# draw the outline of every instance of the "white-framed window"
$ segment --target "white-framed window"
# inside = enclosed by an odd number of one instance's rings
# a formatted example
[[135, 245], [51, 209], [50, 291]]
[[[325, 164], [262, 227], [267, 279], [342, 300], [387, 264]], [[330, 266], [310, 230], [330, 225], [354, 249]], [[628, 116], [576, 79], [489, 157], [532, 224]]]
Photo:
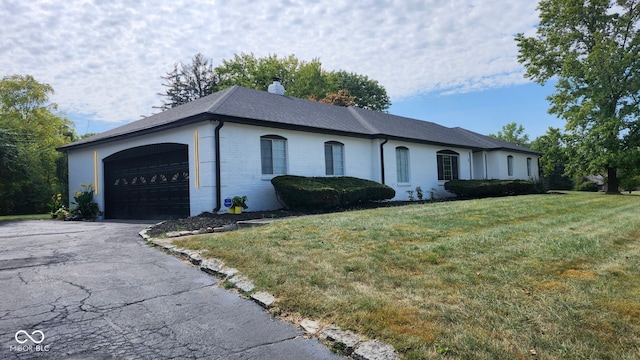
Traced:
[[281, 175], [287, 173], [287, 139], [283, 137], [275, 135], [267, 135], [260, 138], [261, 152], [261, 166], [263, 175]]
[[437, 157], [438, 179], [442, 181], [455, 180], [459, 178], [459, 153], [449, 150], [443, 150], [437, 152]]
[[532, 177], [532, 158], [527, 158], [527, 175], [528, 177]]
[[397, 177], [397, 183], [410, 183], [409, 172], [409, 149], [405, 147], [401, 146], [396, 148], [396, 155]]
[[334, 141], [329, 141], [324, 143], [325, 161], [325, 175], [344, 175], [344, 144]]
[[512, 155], [508, 155], [507, 158], [507, 164], [508, 176], [513, 176], [514, 172], [513, 168], [514, 164], [513, 165], [514, 159]]

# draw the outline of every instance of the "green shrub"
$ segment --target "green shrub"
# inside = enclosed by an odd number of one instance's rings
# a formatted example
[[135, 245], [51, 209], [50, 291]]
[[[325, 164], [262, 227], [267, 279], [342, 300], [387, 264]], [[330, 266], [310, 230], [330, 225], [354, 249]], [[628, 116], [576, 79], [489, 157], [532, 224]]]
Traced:
[[588, 192], [596, 192], [600, 189], [597, 183], [586, 178], [578, 179], [578, 181], [575, 181], [575, 189], [573, 190]]
[[87, 184], [89, 185], [81, 184], [81, 191], [74, 191], [74, 202], [73, 202], [76, 206], [72, 213], [77, 216], [83, 219], [90, 220], [96, 218], [100, 212], [97, 204], [93, 200], [94, 189], [92, 183]]
[[638, 176], [629, 176], [623, 177], [620, 181], [620, 187], [626, 191], [630, 193], [640, 187], [640, 175]]
[[346, 176], [338, 177], [308, 177], [289, 175], [276, 176], [271, 181], [280, 199], [290, 208], [321, 209], [352, 206], [362, 202], [392, 199], [395, 195], [395, 191], [387, 186], [373, 181]]
[[455, 194], [461, 198], [479, 198], [518, 195], [537, 193], [542, 191], [540, 184], [531, 181], [519, 180], [452, 180], [445, 183], [445, 189]]

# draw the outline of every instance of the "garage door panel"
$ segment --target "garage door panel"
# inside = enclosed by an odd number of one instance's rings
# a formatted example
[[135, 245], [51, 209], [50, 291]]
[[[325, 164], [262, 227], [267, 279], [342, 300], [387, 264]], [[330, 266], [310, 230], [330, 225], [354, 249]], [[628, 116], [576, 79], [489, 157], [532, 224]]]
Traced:
[[105, 159], [105, 174], [107, 186], [105, 213], [107, 218], [150, 219], [163, 219], [189, 216], [189, 187], [188, 154], [186, 145], [170, 144], [156, 144], [151, 148], [126, 150], [124, 154], [119, 152], [115, 157]]

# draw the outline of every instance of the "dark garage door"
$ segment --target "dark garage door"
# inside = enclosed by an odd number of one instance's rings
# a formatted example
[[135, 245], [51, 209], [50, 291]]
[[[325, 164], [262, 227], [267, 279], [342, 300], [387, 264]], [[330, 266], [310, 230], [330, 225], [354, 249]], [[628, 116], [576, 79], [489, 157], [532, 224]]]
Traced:
[[185, 217], [190, 215], [189, 198], [189, 174], [188, 151], [187, 145], [165, 143], [134, 148], [119, 152], [104, 159], [105, 183], [105, 217], [109, 219], [161, 219]]

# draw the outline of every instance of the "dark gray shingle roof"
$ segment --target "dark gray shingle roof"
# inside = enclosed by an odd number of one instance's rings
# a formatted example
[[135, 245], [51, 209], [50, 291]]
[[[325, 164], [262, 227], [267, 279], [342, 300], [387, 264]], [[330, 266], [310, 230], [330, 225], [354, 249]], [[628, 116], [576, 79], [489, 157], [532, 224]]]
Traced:
[[474, 149], [504, 149], [532, 153], [536, 152], [519, 146], [504, 142], [460, 128], [450, 128], [430, 122], [352, 107], [347, 108], [319, 103], [293, 97], [278, 95], [237, 86], [229, 88], [191, 102], [61, 147], [61, 151], [98, 143], [112, 141], [201, 121], [221, 119], [230, 122], [242, 123], [281, 128], [292, 128], [308, 131], [333, 133], [372, 138], [391, 138], [417, 142], [456, 146]]

